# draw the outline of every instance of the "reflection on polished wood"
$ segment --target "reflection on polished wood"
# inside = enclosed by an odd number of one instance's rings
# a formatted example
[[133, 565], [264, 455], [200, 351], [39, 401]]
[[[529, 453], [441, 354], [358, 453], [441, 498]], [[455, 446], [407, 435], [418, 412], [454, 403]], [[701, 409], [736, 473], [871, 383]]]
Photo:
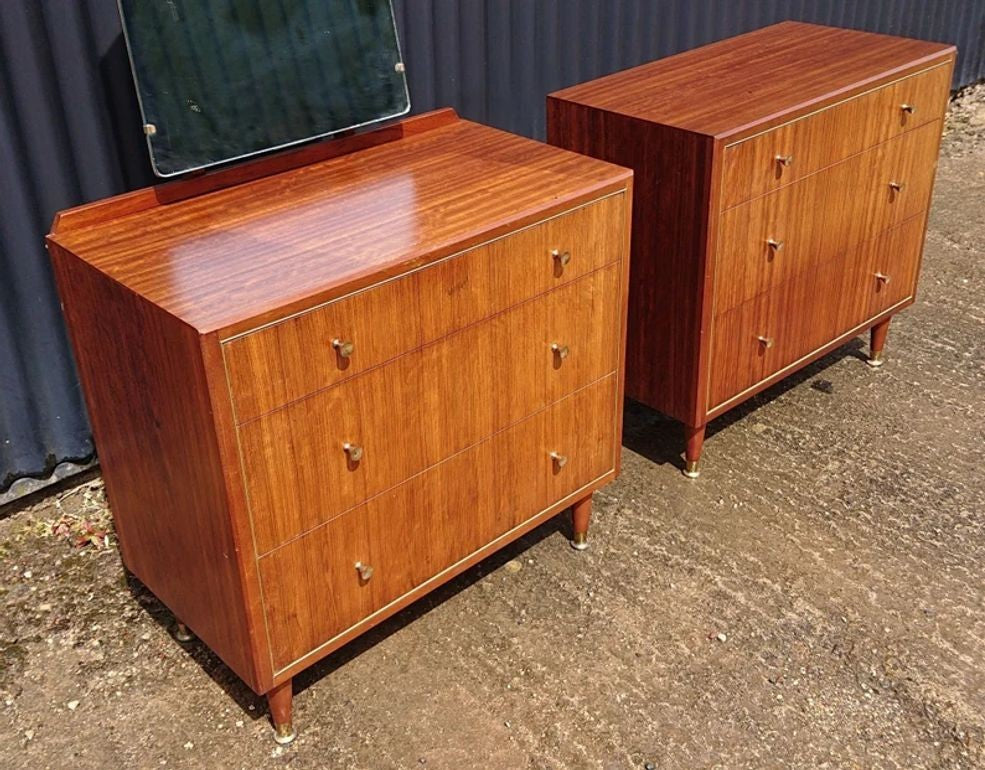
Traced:
[[[682, 421], [687, 427], [686, 474], [696, 476], [706, 422], [869, 328], [884, 330], [890, 316], [913, 302], [941, 131], [955, 55], [954, 46], [794, 22], [785, 22], [557, 92], [548, 98], [548, 135], [550, 143], [634, 169], [636, 184], [627, 358], [627, 395]], [[881, 350], [881, 330], [873, 335], [874, 350]]]

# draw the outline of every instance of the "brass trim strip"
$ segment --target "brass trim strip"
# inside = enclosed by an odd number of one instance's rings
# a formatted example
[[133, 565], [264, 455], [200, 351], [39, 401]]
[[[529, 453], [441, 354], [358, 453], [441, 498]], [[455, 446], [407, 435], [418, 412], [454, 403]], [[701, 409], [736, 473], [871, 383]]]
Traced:
[[480, 248], [565, 216], [613, 197], [626, 194], [626, 187], [591, 200], [544, 219], [539, 220], [521, 228], [513, 230], [500, 236], [478, 243], [434, 261], [332, 299], [282, 317], [253, 328], [219, 340], [221, 346], [240, 338], [318, 310], [329, 305], [406, 277]]

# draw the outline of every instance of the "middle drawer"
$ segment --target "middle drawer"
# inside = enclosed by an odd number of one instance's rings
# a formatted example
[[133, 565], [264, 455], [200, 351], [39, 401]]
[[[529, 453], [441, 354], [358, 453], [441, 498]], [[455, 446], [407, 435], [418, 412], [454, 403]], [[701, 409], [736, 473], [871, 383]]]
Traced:
[[257, 549], [261, 554], [414, 475], [617, 369], [620, 327], [620, 263], [613, 264], [391, 362], [240, 426], [241, 453]]

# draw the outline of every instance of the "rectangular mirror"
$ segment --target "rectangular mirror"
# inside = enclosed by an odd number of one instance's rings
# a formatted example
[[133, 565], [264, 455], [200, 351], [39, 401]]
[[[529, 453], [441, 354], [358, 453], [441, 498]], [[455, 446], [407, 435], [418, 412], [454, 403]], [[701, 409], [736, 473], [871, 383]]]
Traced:
[[154, 173], [166, 178], [407, 114], [411, 107], [390, 0], [118, 0]]

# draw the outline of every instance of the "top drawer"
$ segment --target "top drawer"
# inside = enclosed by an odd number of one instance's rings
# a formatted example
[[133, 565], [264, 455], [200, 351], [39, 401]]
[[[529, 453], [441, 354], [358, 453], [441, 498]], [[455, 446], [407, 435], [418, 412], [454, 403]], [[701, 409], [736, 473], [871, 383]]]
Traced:
[[948, 62], [842, 102], [725, 148], [724, 181], [721, 194], [721, 208], [726, 209], [787, 184], [918, 126], [935, 120], [943, 115], [949, 94], [951, 67]]
[[225, 342], [223, 346], [237, 422], [245, 422], [417, 348], [623, 257], [627, 222], [625, 193], [615, 194], [402, 276]]

